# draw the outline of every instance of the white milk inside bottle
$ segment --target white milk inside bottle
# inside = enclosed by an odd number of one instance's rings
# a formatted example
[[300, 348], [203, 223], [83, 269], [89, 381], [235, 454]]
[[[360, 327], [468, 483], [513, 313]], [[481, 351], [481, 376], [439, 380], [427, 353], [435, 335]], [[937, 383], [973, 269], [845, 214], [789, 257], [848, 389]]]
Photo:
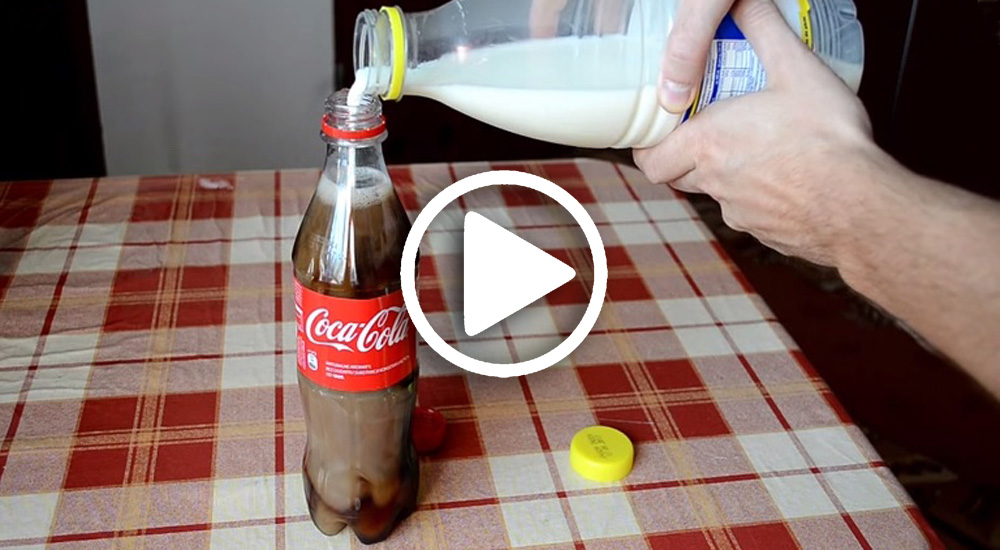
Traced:
[[[679, 124], [713, 102], [761, 90], [766, 85], [766, 74], [752, 49], [730, 17], [724, 21], [711, 48], [705, 76], [692, 109], [682, 115], [668, 113], [658, 105], [657, 88], [662, 55], [678, 0], [569, 0], [551, 27], [553, 33], [541, 32], [531, 1], [515, 0], [500, 5], [491, 0], [453, 0], [433, 11], [405, 15], [396, 8], [385, 8], [379, 13], [361, 13], [356, 31], [356, 94], [377, 93], [390, 100], [409, 95], [432, 98], [479, 120], [516, 133], [546, 141], [582, 147], [647, 147], [658, 143]], [[852, 0], [776, 0], [791, 29], [856, 92], [859, 86], [863, 67], [863, 39]]]
[[[446, 56], [420, 65], [408, 74], [407, 93], [437, 100], [473, 117], [509, 131], [547, 141], [585, 147], [628, 146], [631, 128], [675, 128], [679, 117], [657, 108], [657, 89], [653, 85], [631, 86], [620, 70], [602, 71], [619, 63], [640, 67], [641, 51], [630, 46], [628, 38], [614, 36], [606, 38], [572, 37], [515, 42]], [[582, 58], [591, 60], [595, 70], [571, 75], [566, 73]], [[463, 72], [461, 82], [454, 82], [452, 75]], [[565, 67], [559, 72], [552, 67]], [[566, 83], [577, 84], [570, 89]]]

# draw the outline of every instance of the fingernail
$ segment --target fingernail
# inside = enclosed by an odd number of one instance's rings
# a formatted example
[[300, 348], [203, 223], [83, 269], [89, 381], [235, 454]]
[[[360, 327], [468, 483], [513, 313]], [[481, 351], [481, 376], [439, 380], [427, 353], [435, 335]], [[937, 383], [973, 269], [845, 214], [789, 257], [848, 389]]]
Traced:
[[670, 80], [664, 79], [661, 83], [659, 94], [660, 102], [665, 109], [672, 113], [679, 114], [684, 112], [689, 107], [692, 100], [692, 85], [678, 83]]

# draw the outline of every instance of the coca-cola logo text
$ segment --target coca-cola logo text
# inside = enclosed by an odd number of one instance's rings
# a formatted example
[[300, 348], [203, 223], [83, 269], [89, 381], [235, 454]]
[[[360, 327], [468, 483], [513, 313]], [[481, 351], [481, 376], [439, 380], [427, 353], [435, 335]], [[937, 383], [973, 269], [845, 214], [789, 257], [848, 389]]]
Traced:
[[404, 341], [408, 334], [409, 319], [405, 305], [388, 307], [380, 311], [365, 323], [330, 320], [330, 312], [325, 308], [319, 308], [311, 312], [305, 320], [305, 332], [309, 341], [317, 345], [332, 347], [339, 351], [367, 353], [371, 351], [380, 351]]

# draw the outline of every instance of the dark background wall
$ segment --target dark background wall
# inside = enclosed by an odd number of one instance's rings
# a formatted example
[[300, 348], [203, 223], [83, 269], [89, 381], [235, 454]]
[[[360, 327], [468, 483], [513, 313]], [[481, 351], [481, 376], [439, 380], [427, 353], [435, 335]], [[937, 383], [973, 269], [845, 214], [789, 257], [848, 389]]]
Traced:
[[1000, 196], [1000, 182], [996, 162], [1000, 148], [1000, 11], [1000, 2], [965, 0], [920, 0], [898, 101], [885, 134], [886, 144], [905, 164], [920, 172], [953, 182], [994, 197]]
[[33, 179], [101, 175], [105, 169], [87, 15], [86, 0], [54, 0], [50, 1], [0, 1], [0, 117], [4, 135], [0, 158], [0, 179]]

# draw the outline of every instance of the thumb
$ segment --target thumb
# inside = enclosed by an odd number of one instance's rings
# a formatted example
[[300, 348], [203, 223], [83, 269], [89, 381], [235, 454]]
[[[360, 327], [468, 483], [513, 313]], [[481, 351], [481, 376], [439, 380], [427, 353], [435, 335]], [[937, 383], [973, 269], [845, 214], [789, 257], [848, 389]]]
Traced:
[[668, 38], [662, 63], [659, 102], [667, 111], [677, 114], [684, 112], [692, 103], [695, 90], [700, 85], [706, 66], [707, 56], [717, 29], [734, 0], [681, 0], [674, 25]]
[[814, 61], [812, 54], [808, 48], [790, 27], [772, 0], [739, 0], [734, 8], [733, 17], [759, 57], [768, 75], [769, 82], [778, 83], [793, 82], [797, 76], [801, 78], [801, 64], [804, 59]]

